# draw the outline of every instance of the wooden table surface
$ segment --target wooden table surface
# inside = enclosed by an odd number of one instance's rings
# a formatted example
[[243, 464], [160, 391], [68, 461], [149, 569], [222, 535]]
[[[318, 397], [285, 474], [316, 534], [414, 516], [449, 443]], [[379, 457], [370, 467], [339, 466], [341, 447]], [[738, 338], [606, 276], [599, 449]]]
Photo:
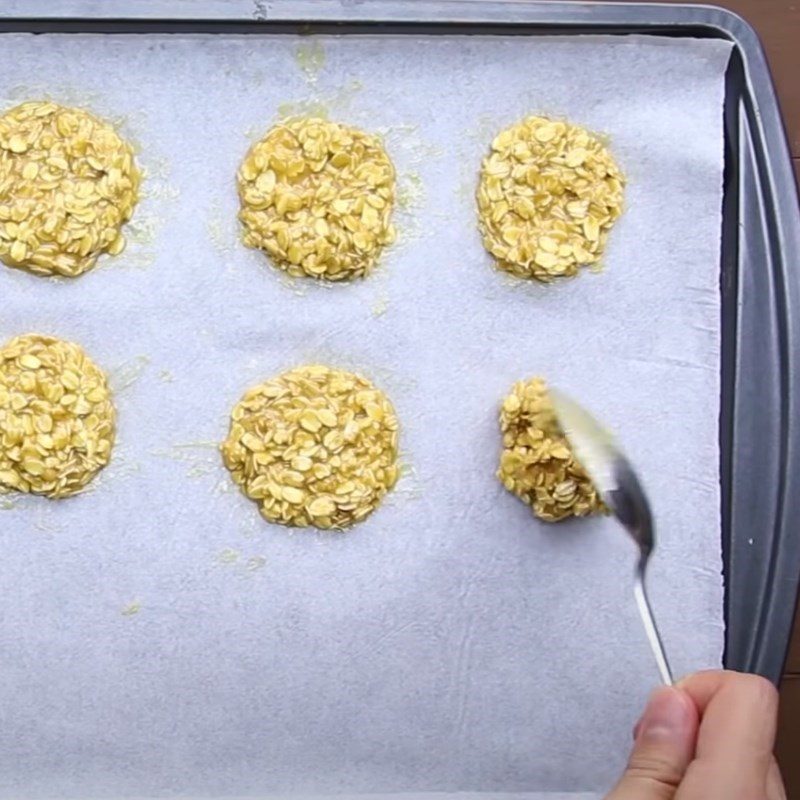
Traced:
[[[789, 143], [794, 160], [795, 172], [800, 185], [800, 0], [715, 0], [716, 4], [734, 11], [749, 21], [759, 34], [766, 51], [780, 100]], [[781, 689], [781, 716], [778, 746], [778, 755], [785, 778], [789, 800], [800, 800], [800, 613], [795, 618], [795, 629]], [[679, 0], [662, 0], [662, 2], [676, 2]]]

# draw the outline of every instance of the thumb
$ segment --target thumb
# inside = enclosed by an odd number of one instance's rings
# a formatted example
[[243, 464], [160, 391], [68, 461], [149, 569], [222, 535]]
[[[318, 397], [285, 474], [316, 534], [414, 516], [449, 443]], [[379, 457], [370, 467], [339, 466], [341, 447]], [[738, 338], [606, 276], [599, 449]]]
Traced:
[[697, 708], [689, 696], [682, 691], [671, 687], [662, 687], [652, 694], [642, 717], [636, 729], [634, 746], [628, 765], [622, 778], [605, 800], [673, 800], [682, 779], [694, 755], [699, 722]]

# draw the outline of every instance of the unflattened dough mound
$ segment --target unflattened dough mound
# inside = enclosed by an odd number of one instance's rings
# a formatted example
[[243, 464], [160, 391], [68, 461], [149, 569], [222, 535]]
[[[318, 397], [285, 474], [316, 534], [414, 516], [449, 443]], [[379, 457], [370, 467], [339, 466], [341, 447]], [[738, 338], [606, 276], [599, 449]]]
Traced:
[[343, 528], [368, 516], [397, 481], [398, 424], [392, 404], [383, 392], [359, 375], [323, 366], [301, 366], [250, 389], [233, 410], [230, 432], [222, 447], [223, 461], [244, 493], [260, 504], [262, 514], [268, 521], [300, 527]]
[[113, 128], [84, 110], [35, 101], [22, 104], [0, 116], [0, 259], [9, 266], [24, 269], [36, 274], [75, 277], [94, 267], [101, 253], [120, 253], [125, 243], [120, 228], [130, 218], [137, 201], [140, 175], [135, 163], [131, 146], [120, 138]]
[[57, 498], [67, 497], [81, 491], [109, 461], [114, 441], [115, 427], [115, 412], [105, 375], [76, 344], [48, 336], [30, 334], [10, 340], [0, 351], [0, 490], [14, 490]]
[[491, 151], [483, 160], [477, 194], [480, 230], [485, 246], [500, 268], [522, 278], [534, 278], [547, 283], [557, 277], [574, 276], [580, 267], [595, 264], [601, 259], [611, 227], [622, 211], [624, 178], [609, 152], [596, 135], [576, 125], [543, 117], [530, 116], [501, 132], [492, 142]]
[[531, 506], [535, 515], [545, 521], [558, 521], [570, 516], [581, 517], [607, 511], [585, 470], [575, 459], [559, 426], [548, 395], [545, 382], [539, 377], [515, 383], [511, 392], [504, 400], [500, 415], [500, 424], [503, 440], [503, 449], [497, 476], [507, 489]]
[[292, 120], [276, 125], [247, 154], [238, 172], [238, 184], [241, 206], [239, 217], [244, 227], [243, 239], [246, 245], [264, 250], [277, 266], [291, 275], [338, 281], [365, 276], [371, 271], [384, 246], [394, 241], [395, 233], [390, 220], [395, 197], [395, 170], [378, 138], [353, 128], [316, 118]]

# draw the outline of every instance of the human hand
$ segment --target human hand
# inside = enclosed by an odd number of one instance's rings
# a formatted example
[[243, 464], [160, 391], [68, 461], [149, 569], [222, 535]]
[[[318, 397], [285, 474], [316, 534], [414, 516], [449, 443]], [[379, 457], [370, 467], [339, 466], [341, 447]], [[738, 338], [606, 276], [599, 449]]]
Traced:
[[674, 687], [660, 688], [654, 692], [634, 732], [635, 743], [626, 771], [617, 786], [607, 795], [606, 800], [786, 800], [786, 794], [773, 752], [776, 730], [778, 703], [777, 691], [771, 683], [760, 677], [727, 671], [708, 671], [689, 676]]

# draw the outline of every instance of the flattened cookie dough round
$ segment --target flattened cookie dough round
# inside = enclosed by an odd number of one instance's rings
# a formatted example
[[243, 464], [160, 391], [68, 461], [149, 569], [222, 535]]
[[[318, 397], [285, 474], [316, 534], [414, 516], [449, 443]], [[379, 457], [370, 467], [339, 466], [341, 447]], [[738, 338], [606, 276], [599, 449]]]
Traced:
[[390, 220], [395, 199], [395, 170], [382, 145], [376, 137], [354, 128], [316, 118], [302, 118], [278, 124], [250, 149], [238, 172], [238, 186], [241, 205], [239, 217], [244, 227], [243, 239], [246, 245], [265, 251], [276, 266], [293, 276], [305, 276], [332, 281], [341, 281], [365, 276], [371, 272], [384, 246], [394, 241], [395, 232]]
[[533, 378], [515, 384], [503, 403], [500, 414], [500, 426], [504, 443], [497, 476], [507, 489], [531, 506], [534, 514], [544, 521], [558, 521], [571, 516], [580, 517], [607, 511], [588, 475], [573, 455], [568, 443], [559, 426], [544, 381], [540, 378]]
[[6, 265], [44, 276], [55, 275], [75, 277], [93, 268], [102, 253], [119, 254], [126, 243], [120, 229], [131, 217], [138, 198], [140, 177], [131, 146], [120, 138], [111, 126], [84, 110], [64, 107], [51, 102], [32, 101], [15, 107], [0, 116], [0, 258]]
[[298, 367], [250, 389], [232, 411], [230, 432], [222, 447], [223, 461], [244, 494], [257, 502], [266, 520], [297, 527], [343, 528], [363, 519], [374, 510], [397, 480], [398, 423], [392, 404], [384, 393], [359, 375], [319, 365]]
[[575, 276], [579, 268], [600, 262], [611, 228], [623, 209], [624, 179], [611, 154], [596, 135], [579, 126], [542, 117], [530, 116], [498, 133], [491, 145], [491, 152], [483, 159], [477, 195], [479, 228], [487, 251], [494, 257], [499, 268], [523, 278], [532, 278], [547, 282], [559, 277]]
[[105, 375], [77, 344], [47, 336], [29, 334], [10, 340], [0, 351], [0, 490], [39, 494], [52, 498], [63, 498], [80, 492], [110, 460], [115, 434], [115, 411]]

